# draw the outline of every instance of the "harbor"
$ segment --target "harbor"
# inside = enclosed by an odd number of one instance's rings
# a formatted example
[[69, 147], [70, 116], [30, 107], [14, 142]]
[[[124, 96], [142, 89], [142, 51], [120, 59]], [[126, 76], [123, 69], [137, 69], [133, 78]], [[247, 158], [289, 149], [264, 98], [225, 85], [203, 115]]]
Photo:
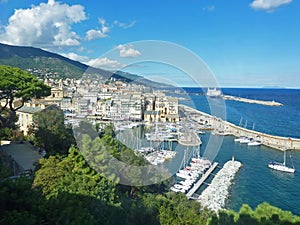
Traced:
[[[176, 182], [170, 189], [171, 191], [183, 193], [190, 199], [195, 199], [199, 201], [198, 197], [207, 189], [211, 186], [216, 177], [213, 171], [218, 171], [219, 165], [225, 165], [228, 159], [233, 155], [243, 163], [242, 175], [242, 179], [249, 183], [245, 175], [246, 172], [250, 178], [254, 176], [248, 172], [258, 163], [250, 159], [256, 159], [256, 155], [249, 156], [249, 154], [266, 154], [267, 151], [268, 156], [263, 158], [264, 162], [259, 162], [260, 171], [254, 170], [258, 172], [263, 170], [264, 176], [271, 177], [275, 172], [268, 167], [268, 163], [274, 159], [277, 161], [282, 159], [282, 155], [276, 158], [277, 153], [274, 149], [286, 150], [283, 148], [289, 146], [294, 150], [299, 150], [299, 139], [295, 138], [287, 138], [263, 133], [230, 123], [185, 105], [179, 105], [180, 109], [183, 113], [179, 122], [173, 123], [154, 123], [146, 125], [141, 123], [139, 127], [146, 126], [144, 134], [137, 135], [136, 128], [126, 128], [126, 133], [128, 131], [136, 133], [134, 137], [126, 136], [121, 142], [129, 141], [134, 142], [130, 146], [138, 150], [135, 152], [148, 152], [144, 155], [145, 159], [148, 155], [153, 158], [149, 160], [150, 164], [168, 166], [177, 162], [182, 159], [182, 155], [189, 149], [196, 152], [200, 152], [200, 147], [197, 145], [202, 143], [201, 152], [206, 150], [205, 146], [208, 138], [212, 136], [215, 138], [224, 138], [225, 142], [221, 148], [225, 148], [229, 150], [220, 150], [217, 157], [211, 162], [201, 169], [195, 160], [200, 156], [189, 157], [188, 163], [176, 170], [171, 170], [175, 174]], [[214, 211], [223, 208], [237, 209], [242, 205], [234, 200], [239, 198], [232, 198], [231, 195], [237, 196], [240, 191], [236, 189], [241, 187], [235, 183], [244, 184], [240, 180], [240, 174], [236, 179], [235, 174], [226, 187], [221, 189], [220, 194], [216, 195], [216, 203], [211, 206]], [[174, 157], [159, 160], [159, 156], [163, 150], [176, 152]], [[258, 200], [252, 200], [250, 196], [245, 202], [249, 202], [252, 207], [256, 206]], [[267, 187], [266, 180], [257, 182]], [[253, 165], [249, 167], [249, 159]], [[216, 168], [212, 169], [215, 163], [217, 163]], [[289, 145], [287, 141], [292, 141], [293, 143]], [[254, 141], [260, 144], [253, 144]], [[244, 157], [246, 152], [247, 158]], [[276, 142], [277, 138], [280, 142]], [[204, 204], [207, 201], [203, 200]]]

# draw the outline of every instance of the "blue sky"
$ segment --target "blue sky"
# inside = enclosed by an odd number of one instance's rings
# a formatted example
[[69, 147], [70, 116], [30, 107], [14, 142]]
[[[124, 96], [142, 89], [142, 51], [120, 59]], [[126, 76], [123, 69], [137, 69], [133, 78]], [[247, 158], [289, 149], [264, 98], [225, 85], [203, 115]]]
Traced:
[[[71, 0], [59, 1], [51, 0], [47, 1], [27, 0], [0, 0], [0, 42], [15, 45], [27, 45], [41, 48], [64, 55], [87, 64], [108, 69], [115, 69], [146, 58], [145, 48], [135, 46], [134, 42], [146, 40], [154, 40], [175, 43], [201, 58], [210, 69], [221, 86], [232, 87], [260, 87], [269, 86], [292, 87], [300, 88], [300, 2], [293, 0], [250, 0], [246, 1], [222, 0], [186, 0], [118, 1], [114, 0], [106, 1], [95, 1]], [[135, 66], [127, 66], [124, 70], [148, 76], [155, 74], [157, 77], [162, 76], [177, 83], [182, 86], [194, 86], [193, 77], [182, 72], [180, 68], [172, 69], [168, 66], [163, 66], [159, 63], [141, 63]], [[163, 54], [167, 57], [170, 52], [162, 51], [158, 48], [155, 54]], [[118, 54], [106, 53], [114, 48]], [[182, 59], [178, 55], [178, 61]]]

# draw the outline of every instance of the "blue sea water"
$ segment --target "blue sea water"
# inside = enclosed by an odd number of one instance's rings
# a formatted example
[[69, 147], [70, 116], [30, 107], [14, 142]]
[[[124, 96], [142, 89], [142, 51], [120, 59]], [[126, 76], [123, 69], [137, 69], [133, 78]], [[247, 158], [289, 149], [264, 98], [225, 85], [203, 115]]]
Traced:
[[[252, 147], [242, 144], [234, 142], [234, 137], [229, 136], [224, 137], [222, 145], [215, 159], [221, 165], [230, 159], [234, 155], [235, 159], [242, 162], [243, 166], [239, 172], [231, 189], [230, 197], [226, 206], [237, 211], [243, 203], [249, 204], [253, 208], [263, 202], [267, 202], [273, 205], [300, 215], [300, 152], [290, 151], [292, 159], [288, 158], [287, 163], [291, 166], [293, 161], [296, 171], [294, 175], [272, 170], [267, 167], [268, 162], [272, 160], [277, 161], [283, 161], [283, 152], [264, 146]], [[242, 117], [242, 127], [247, 122], [247, 129], [253, 129], [270, 134], [291, 137], [300, 138], [300, 90], [284, 89], [239, 89], [221, 89], [224, 94], [237, 96], [261, 100], [272, 100], [283, 103], [283, 107], [275, 107], [232, 101], [226, 101], [227, 121], [239, 125]], [[210, 109], [205, 96], [201, 94], [201, 90], [193, 88], [184, 89], [189, 93], [190, 100], [185, 101], [180, 102], [205, 112], [210, 113]], [[200, 151], [205, 151], [210, 132], [201, 137], [203, 144]], [[216, 99], [210, 103], [218, 105], [220, 100]]]
[[[225, 101], [226, 105], [226, 116], [227, 121], [237, 124], [238, 126], [242, 118], [242, 126], [245, 126], [247, 120], [247, 128], [252, 129], [254, 124], [255, 130], [275, 135], [300, 138], [300, 89], [260, 89], [240, 88], [242, 89], [234, 88], [226, 88], [221, 90], [225, 95], [230, 95], [252, 99], [274, 101], [282, 103], [284, 105], [279, 107], [251, 104], [235, 101]], [[202, 93], [202, 90], [198, 88], [185, 88], [186, 93], [191, 93], [189, 96], [190, 100], [182, 103], [193, 106], [198, 109], [208, 113], [210, 113], [210, 108], [207, 100], [204, 95], [195, 95], [195, 93]], [[216, 105], [220, 104], [220, 99], [214, 99], [209, 102]]]

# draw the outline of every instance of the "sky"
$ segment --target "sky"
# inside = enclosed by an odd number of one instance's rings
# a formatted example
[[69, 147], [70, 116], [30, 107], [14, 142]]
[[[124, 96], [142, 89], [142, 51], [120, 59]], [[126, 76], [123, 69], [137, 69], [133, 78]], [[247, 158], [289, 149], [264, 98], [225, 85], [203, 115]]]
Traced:
[[212, 76], [221, 87], [281, 87], [300, 88], [300, 2], [293, 0], [250, 0], [246, 1], [226, 0], [154, 0], [150, 1], [138, 0], [121, 1], [113, 0], [107, 1], [65, 0], [60, 1], [50, 0], [41, 1], [35, 0], [0, 0], [0, 42], [13, 45], [38, 47], [53, 52], [57, 53], [92, 66], [111, 70], [120, 69], [154, 79], [160, 78], [166, 82], [173, 82], [180, 86], [197, 86], [206, 85], [200, 77], [210, 79]]

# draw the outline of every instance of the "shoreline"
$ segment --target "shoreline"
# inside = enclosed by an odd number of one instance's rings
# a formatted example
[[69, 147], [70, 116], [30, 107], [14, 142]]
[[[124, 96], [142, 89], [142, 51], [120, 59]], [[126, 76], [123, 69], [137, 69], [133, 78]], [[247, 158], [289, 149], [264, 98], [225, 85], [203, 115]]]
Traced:
[[[283, 151], [288, 150], [295, 150], [300, 151], [300, 139], [296, 138], [278, 136], [267, 134], [261, 132], [245, 129], [247, 128], [240, 127], [227, 121], [224, 121], [221, 119], [198, 110], [185, 105], [180, 104], [179, 107], [183, 109], [185, 113], [189, 113], [189, 117], [200, 125], [202, 123], [210, 124], [213, 130], [213, 131], [217, 131], [216, 134], [227, 135], [231, 135], [236, 137], [245, 136], [249, 138], [253, 138], [255, 140], [260, 140], [263, 145], [276, 149]], [[217, 130], [220, 129], [222, 130]]]
[[243, 102], [251, 104], [257, 104], [269, 106], [283, 106], [283, 104], [279, 102], [275, 102], [274, 100], [272, 101], [261, 100], [257, 100], [245, 98], [233, 96], [227, 95], [221, 95], [221, 96], [224, 100], [228, 100], [235, 101]]

